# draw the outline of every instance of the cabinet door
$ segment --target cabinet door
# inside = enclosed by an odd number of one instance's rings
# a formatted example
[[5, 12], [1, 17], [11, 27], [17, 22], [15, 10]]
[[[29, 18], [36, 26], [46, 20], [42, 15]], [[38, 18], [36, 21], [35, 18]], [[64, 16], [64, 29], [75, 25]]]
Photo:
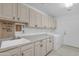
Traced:
[[48, 17], [48, 25], [50, 29], [51, 27], [51, 19], [49, 15]]
[[14, 21], [18, 21], [17, 17], [18, 15], [18, 3], [12, 3], [13, 5], [13, 19]]
[[45, 18], [46, 18], [45, 24], [47, 29], [48, 27], [49, 29], [49, 20], [47, 14]]
[[34, 44], [28, 44], [30, 45], [25, 45], [21, 47], [21, 54], [24, 56], [34, 56]]
[[46, 28], [46, 24], [45, 26], [46, 22], [45, 24], [46, 19], [45, 21], [45, 17], [46, 16], [42, 15], [42, 27], [45, 28]]
[[38, 11], [37, 14], [37, 19], [36, 17], [37, 22], [35, 23], [37, 23], [37, 27], [42, 27], [42, 17], [40, 13]]
[[34, 50], [31, 48], [27, 50], [25, 50], [22, 52], [22, 56], [34, 56], [33, 52], [34, 54]]
[[0, 53], [0, 56], [20, 56], [20, 49], [19, 48], [15, 48], [17, 49], [13, 49], [5, 52]]
[[42, 55], [41, 44], [40, 42], [36, 42], [35, 45], [35, 56], [41, 56]]
[[36, 22], [37, 22], [36, 18], [37, 16], [36, 11], [30, 8], [30, 22], [29, 26], [32, 27], [37, 27]]
[[53, 29], [56, 29], [56, 20], [53, 16], [53, 23], [52, 26], [53, 24]]
[[28, 23], [29, 21], [29, 8], [26, 6], [22, 4], [18, 4], [18, 17], [19, 17], [21, 22], [23, 22]]
[[2, 17], [2, 3], [0, 3], [0, 17]]
[[2, 6], [2, 14], [3, 18], [7, 19], [8, 20], [13, 20], [13, 4], [11, 3], [3, 3]]
[[41, 50], [42, 56], [46, 55], [46, 40], [42, 40], [42, 52]]
[[50, 52], [53, 48], [53, 46], [52, 39], [47, 39], [47, 53]]
[[42, 27], [47, 28], [48, 28], [48, 16], [47, 15], [43, 15], [42, 18]]

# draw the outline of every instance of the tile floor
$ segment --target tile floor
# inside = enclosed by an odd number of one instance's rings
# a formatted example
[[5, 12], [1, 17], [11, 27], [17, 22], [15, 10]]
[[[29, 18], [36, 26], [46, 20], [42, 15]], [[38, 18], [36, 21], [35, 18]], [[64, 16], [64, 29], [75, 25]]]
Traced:
[[63, 45], [65, 46], [63, 46], [59, 49], [57, 51], [53, 51], [47, 55], [50, 56], [79, 56], [79, 49], [74, 47]]

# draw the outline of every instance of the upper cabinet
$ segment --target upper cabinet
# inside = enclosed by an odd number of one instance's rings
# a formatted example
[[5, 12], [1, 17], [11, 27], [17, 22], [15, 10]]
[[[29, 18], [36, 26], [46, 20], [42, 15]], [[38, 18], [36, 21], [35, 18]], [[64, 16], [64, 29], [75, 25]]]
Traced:
[[49, 21], [49, 28], [53, 28], [53, 18], [49, 16], [48, 19], [49, 19], [48, 23]]
[[22, 4], [18, 4], [18, 14], [17, 19], [22, 22], [27, 22], [28, 24], [29, 20], [29, 8], [26, 6]]
[[49, 28], [48, 21], [48, 16], [46, 15], [42, 15], [42, 27], [47, 28]]
[[42, 27], [42, 17], [41, 13], [40, 13], [35, 10], [31, 8], [30, 9], [30, 22], [29, 26], [32, 27]]
[[2, 16], [4, 19], [11, 20], [13, 19], [13, 4], [11, 3], [2, 3]]
[[16, 3], [12, 3], [13, 5], [13, 17], [14, 21], [19, 21], [17, 20], [18, 12], [18, 4]]
[[2, 4], [0, 2], [0, 19], [2, 16]]
[[1, 4], [0, 5], [0, 17], [6, 20], [15, 21], [27, 23], [29, 22], [29, 8], [26, 6], [22, 4], [10, 3], [3, 3]]
[[30, 8], [30, 21], [29, 26], [32, 27], [37, 27], [37, 23], [36, 25], [37, 20], [36, 19], [37, 15], [36, 11]]
[[37, 25], [37, 27], [40, 27], [41, 29], [42, 25], [42, 17], [41, 13], [37, 12], [36, 19], [37, 23], [36, 21]]
[[0, 2], [0, 19], [5, 20], [18, 22], [27, 23], [29, 26], [30, 27], [45, 28], [55, 28], [56, 26], [56, 21], [57, 20], [53, 19], [53, 17], [51, 17], [46, 14], [44, 14], [28, 6], [24, 4], [18, 3], [3, 3], [1, 4]]

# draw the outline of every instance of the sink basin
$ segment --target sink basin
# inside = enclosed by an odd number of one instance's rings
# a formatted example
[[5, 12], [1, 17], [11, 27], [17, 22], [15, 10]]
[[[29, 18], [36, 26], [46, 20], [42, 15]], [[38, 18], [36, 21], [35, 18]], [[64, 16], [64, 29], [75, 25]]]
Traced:
[[21, 39], [17, 39], [13, 40], [2, 41], [1, 45], [1, 49], [2, 48], [10, 47], [22, 44], [30, 43], [30, 41], [26, 39], [22, 38]]

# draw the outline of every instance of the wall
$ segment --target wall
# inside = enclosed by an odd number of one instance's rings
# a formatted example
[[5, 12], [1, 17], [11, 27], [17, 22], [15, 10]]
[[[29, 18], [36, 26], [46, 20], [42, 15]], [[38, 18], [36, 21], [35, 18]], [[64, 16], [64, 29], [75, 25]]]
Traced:
[[24, 34], [21, 30], [21, 32], [15, 32], [16, 37], [26, 35], [31, 35], [42, 34], [52, 32], [53, 30], [48, 29], [44, 29], [34, 28], [30, 28], [26, 27], [25, 29], [24, 27]]
[[65, 32], [64, 40], [64, 44], [72, 46], [77, 47], [79, 48], [79, 15], [65, 15], [67, 16], [62, 16], [57, 18], [57, 30], [60, 30], [61, 32]]

